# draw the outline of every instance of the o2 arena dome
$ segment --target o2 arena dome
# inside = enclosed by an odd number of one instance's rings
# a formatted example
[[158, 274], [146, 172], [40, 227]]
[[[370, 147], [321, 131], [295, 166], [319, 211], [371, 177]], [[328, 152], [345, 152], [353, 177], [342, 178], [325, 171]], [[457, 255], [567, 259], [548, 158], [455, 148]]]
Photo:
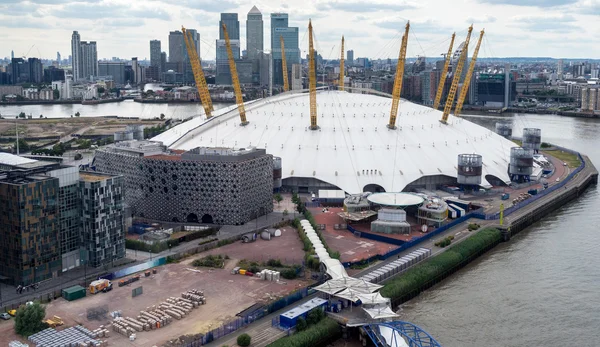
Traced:
[[450, 114], [447, 125], [440, 123], [442, 112], [404, 100], [400, 101], [395, 130], [387, 129], [392, 99], [384, 96], [321, 89], [317, 93], [317, 130], [310, 130], [309, 93], [303, 89], [245, 103], [246, 114], [249, 124], [241, 127], [239, 114], [236, 105], [213, 112], [213, 117], [207, 119], [202, 116], [181, 124], [152, 139], [163, 143], [172, 149], [188, 150], [201, 146], [239, 148], [257, 147], [266, 149], [267, 153], [281, 158], [283, 186], [300, 187], [315, 187], [319, 189], [338, 188], [352, 194], [368, 191], [401, 192], [420, 186], [431, 189], [440, 184], [456, 184], [458, 154], [480, 154], [483, 160], [481, 186], [502, 184], [510, 181], [507, 171], [510, 158], [510, 148], [516, 146], [512, 142], [483, 127]]

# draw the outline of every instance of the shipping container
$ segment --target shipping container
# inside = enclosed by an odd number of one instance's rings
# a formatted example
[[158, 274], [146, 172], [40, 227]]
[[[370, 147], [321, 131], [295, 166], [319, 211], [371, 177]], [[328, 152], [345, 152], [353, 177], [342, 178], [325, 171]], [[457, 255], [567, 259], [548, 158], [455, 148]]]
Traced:
[[452, 204], [452, 203], [448, 205], [449, 207], [457, 212], [457, 218], [458, 218], [462, 217], [466, 215], [466, 210], [461, 207], [455, 204]]
[[[314, 309], [322, 309], [324, 310], [327, 305], [328, 301], [320, 298], [315, 298], [288, 311], [280, 315], [280, 323], [281, 327], [286, 328], [292, 328], [296, 326], [297, 320], [300, 316], [306, 318], [308, 312]], [[342, 305], [338, 303], [338, 308]]]
[[86, 296], [86, 289], [78, 285], [65, 289], [63, 289], [62, 294], [62, 295], [65, 300], [72, 301]]

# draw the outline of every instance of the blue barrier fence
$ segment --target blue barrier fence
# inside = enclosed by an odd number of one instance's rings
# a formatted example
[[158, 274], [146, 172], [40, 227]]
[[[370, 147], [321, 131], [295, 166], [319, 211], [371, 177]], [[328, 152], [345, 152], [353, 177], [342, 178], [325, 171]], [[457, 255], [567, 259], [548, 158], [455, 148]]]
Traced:
[[138, 272], [143, 271], [162, 265], [166, 264], [166, 257], [161, 257], [139, 264], [122, 269], [115, 272], [100, 276], [99, 279], [105, 279], [112, 280], [124, 277]]

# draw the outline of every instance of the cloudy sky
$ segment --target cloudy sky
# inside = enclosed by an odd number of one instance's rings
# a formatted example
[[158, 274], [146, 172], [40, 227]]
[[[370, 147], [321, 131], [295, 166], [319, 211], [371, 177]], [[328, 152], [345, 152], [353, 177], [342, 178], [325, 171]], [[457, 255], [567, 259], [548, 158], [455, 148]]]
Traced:
[[270, 12], [289, 12], [291, 26], [299, 26], [300, 45], [304, 56], [308, 46], [307, 33], [308, 18], [312, 18], [319, 52], [325, 58], [335, 59], [340, 55], [340, 35], [345, 35], [346, 49], [354, 49], [356, 57], [385, 58], [397, 58], [401, 34], [408, 19], [411, 23], [408, 56], [413, 57], [418, 55], [437, 56], [446, 51], [453, 31], [462, 42], [469, 24], [474, 23], [474, 36], [484, 27], [486, 33], [479, 57], [500, 57], [513, 56], [569, 58], [600, 58], [600, 0], [379, 0], [375, 1], [355, 0], [152, 0], [136, 1], [126, 0], [0, 0], [0, 57], [8, 57], [13, 49], [16, 56], [54, 58], [58, 50], [65, 59], [71, 54], [70, 41], [73, 29], [79, 31], [82, 41], [98, 41], [98, 58], [129, 57], [149, 58], [149, 39], [162, 40], [162, 50], [168, 52], [168, 32], [185, 26], [200, 31], [202, 59], [215, 59], [214, 42], [218, 34], [219, 12], [235, 12], [239, 14], [243, 49], [246, 45], [245, 34], [246, 13], [255, 5], [263, 12], [265, 51], [270, 49]]

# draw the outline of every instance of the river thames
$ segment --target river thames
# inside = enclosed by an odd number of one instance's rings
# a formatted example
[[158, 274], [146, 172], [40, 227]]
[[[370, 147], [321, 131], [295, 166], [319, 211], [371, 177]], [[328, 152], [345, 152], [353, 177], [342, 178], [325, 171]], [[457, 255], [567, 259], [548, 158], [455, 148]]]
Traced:
[[[590, 346], [600, 346], [600, 259], [600, 239], [597, 227], [600, 223], [600, 195], [596, 186], [592, 186], [583, 196], [515, 236], [510, 242], [501, 244], [440, 284], [401, 306], [401, 319], [417, 324], [434, 336], [444, 347], [519, 346]], [[516, 114], [501, 117], [479, 116], [466, 116], [467, 119], [493, 130], [497, 119], [513, 119], [514, 135], [520, 136], [524, 127], [542, 128], [542, 140], [577, 150], [588, 155], [596, 166], [600, 166], [600, 121], [596, 120], [545, 115], [528, 115]]]

